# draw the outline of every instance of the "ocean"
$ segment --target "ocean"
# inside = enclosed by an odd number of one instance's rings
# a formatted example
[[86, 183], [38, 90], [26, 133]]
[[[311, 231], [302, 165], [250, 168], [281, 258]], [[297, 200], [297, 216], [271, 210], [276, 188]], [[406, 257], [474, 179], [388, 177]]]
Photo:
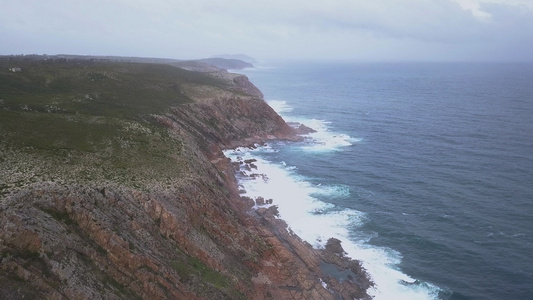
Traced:
[[265, 99], [286, 121], [302, 123], [316, 130], [303, 141], [294, 143], [275, 141], [256, 149], [240, 149], [225, 151], [232, 160], [257, 159], [257, 169], [247, 172], [262, 174], [254, 179], [239, 174], [239, 181], [247, 196], [271, 199], [290, 229], [317, 248], [323, 247], [328, 238], [337, 237], [349, 256], [361, 260], [376, 285], [370, 292], [374, 299], [533, 299], [533, 64], [460, 63], [278, 63], [242, 71], [265, 95]]

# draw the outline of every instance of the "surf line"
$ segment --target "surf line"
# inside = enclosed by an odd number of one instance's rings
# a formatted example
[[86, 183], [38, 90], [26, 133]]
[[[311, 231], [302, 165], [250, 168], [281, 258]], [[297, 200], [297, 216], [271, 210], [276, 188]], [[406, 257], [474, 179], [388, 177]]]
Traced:
[[[401, 261], [401, 254], [392, 249], [372, 246], [367, 243], [371, 237], [354, 240], [353, 233], [366, 222], [366, 214], [357, 210], [339, 207], [319, 199], [350, 197], [349, 187], [340, 185], [314, 184], [298, 173], [297, 167], [288, 165], [277, 155], [277, 159], [269, 158], [283, 147], [296, 147], [305, 155], [318, 155], [322, 152], [337, 151], [344, 146], [338, 144], [333, 147], [322, 147], [321, 141], [317, 141], [310, 136], [304, 142], [257, 145], [252, 148], [239, 148], [224, 151], [225, 156], [230, 158], [235, 168], [241, 196], [248, 198], [253, 209], [267, 209], [276, 205], [277, 217], [285, 221], [290, 231], [309, 243], [316, 249], [323, 249], [330, 237], [340, 240], [348, 257], [360, 261], [375, 286], [367, 291], [375, 300], [386, 299], [437, 299], [441, 289], [434, 285], [416, 280], [400, 271], [397, 267]], [[318, 144], [321, 149], [309, 151], [314, 143]], [[335, 138], [336, 133], [328, 132]]]

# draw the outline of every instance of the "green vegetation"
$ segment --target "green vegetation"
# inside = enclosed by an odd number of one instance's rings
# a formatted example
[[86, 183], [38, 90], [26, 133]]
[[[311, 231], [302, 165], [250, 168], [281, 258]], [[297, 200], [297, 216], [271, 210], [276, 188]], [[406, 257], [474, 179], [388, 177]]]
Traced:
[[213, 285], [218, 289], [226, 289], [229, 285], [225, 277], [219, 273], [212, 269], [207, 267], [203, 262], [196, 258], [190, 257], [187, 262], [183, 263], [178, 261], [172, 261], [171, 265], [178, 273], [184, 282], [192, 279], [190, 278], [194, 276], [201, 278], [203, 282], [207, 282]]
[[[105, 195], [103, 187], [131, 188], [143, 192], [174, 192], [174, 188], [187, 185], [197, 176], [192, 170], [202, 162], [196, 153], [198, 145], [186, 135], [171, 131], [156, 121], [157, 117], [170, 112], [168, 108], [190, 103], [194, 100], [209, 99], [218, 92], [235, 93], [226, 79], [216, 79], [203, 73], [187, 71], [170, 65], [73, 59], [44, 59], [40, 57], [0, 57], [0, 200], [35, 183], [38, 188], [50, 185], [73, 186], [70, 190], [87, 196], [83, 186], [99, 189]], [[200, 260], [180, 252], [169, 263], [187, 287], [208, 298], [245, 299], [244, 295], [237, 290], [227, 276], [209, 267]], [[108, 252], [78, 226], [76, 219], [63, 209], [54, 209], [44, 205], [40, 209], [65, 227], [67, 234], [75, 234], [96, 250], [95, 256], [107, 257]], [[100, 271], [91, 258], [80, 252], [79, 258], [92, 272], [96, 272], [104, 290], [110, 290], [125, 298], [139, 298], [123, 280]], [[129, 250], [134, 253], [145, 250], [142, 244], [130, 239], [128, 243]], [[36, 265], [35, 253], [24, 254]], [[142, 269], [155, 274], [151, 267], [144, 265]], [[107, 210], [99, 205], [96, 198], [94, 205], [100, 210]], [[161, 218], [156, 218], [156, 226], [161, 225]], [[168, 289], [159, 283], [155, 283], [164, 291]], [[51, 257], [55, 252], [49, 251], [44, 254]]]
[[[16, 131], [16, 135], [12, 140], [17, 141], [19, 145], [41, 148], [61, 148], [62, 140], [69, 140], [69, 147], [83, 151], [90, 150], [90, 143], [98, 143], [109, 137], [118, 120], [127, 120], [141, 122], [148, 119], [149, 114], [162, 113], [170, 107], [193, 101], [184, 95], [182, 87], [187, 84], [221, 86], [222, 83], [201, 73], [188, 71], [167, 65], [81, 60], [72, 61], [63, 59], [43, 60], [6, 57], [0, 59], [0, 128], [9, 133]], [[14, 66], [22, 69], [19, 73], [10, 70]]]
[[121, 295], [126, 297], [126, 299], [141, 299], [143, 298], [139, 296], [126, 287], [122, 284], [118, 282], [113, 278], [109, 276], [105, 275], [104, 274], [104, 278], [102, 280], [103, 283], [106, 287], [116, 291]]
[[153, 115], [166, 113], [170, 107], [192, 102], [185, 91], [186, 87], [203, 86], [207, 85], [225, 89], [227, 84], [202, 73], [184, 70], [170, 65], [74, 59], [35, 57], [12, 57], [0, 57], [0, 149], [1, 153], [0, 166], [4, 173], [0, 182], [0, 195], [7, 193], [11, 188], [38, 181], [72, 180], [77, 182], [106, 180], [141, 188], [145, 179], [166, 178], [168, 184], [178, 176], [186, 163], [184, 158], [180, 156], [183, 141], [169, 134], [168, 130], [154, 121]]
[[189, 257], [184, 261], [172, 261], [170, 262], [173, 269], [177, 272], [181, 279], [180, 279], [184, 284], [192, 281], [199, 280], [204, 284], [204, 291], [198, 291], [200, 295], [204, 293], [208, 293], [209, 289], [214, 289], [230, 295], [234, 299], [245, 299], [244, 295], [232, 287], [227, 278], [220, 273], [208, 267], [199, 259], [193, 257]]
[[[0, 97], [3, 101], [2, 105], [12, 110], [23, 111], [51, 112], [63, 114], [85, 114], [93, 116], [122, 117], [134, 118], [142, 114], [158, 113], [165, 110], [170, 106], [174, 106], [192, 101], [182, 93], [182, 85], [187, 84], [192, 84], [221, 86], [221, 82], [201, 73], [188, 71], [167, 65], [161, 64], [134, 63], [103, 61], [54, 59], [43, 60], [6, 57], [0, 59]], [[9, 70], [15, 66], [21, 68], [20, 73]]]
[[59, 222], [61, 222], [69, 226], [74, 225], [76, 224], [74, 220], [72, 220], [67, 212], [62, 212], [50, 209], [45, 209], [41, 208], [43, 211], [51, 216], [56, 220]]

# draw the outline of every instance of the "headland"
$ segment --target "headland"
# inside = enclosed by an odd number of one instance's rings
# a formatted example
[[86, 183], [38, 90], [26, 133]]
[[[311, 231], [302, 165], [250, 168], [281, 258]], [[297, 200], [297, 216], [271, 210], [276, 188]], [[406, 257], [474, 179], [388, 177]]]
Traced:
[[[234, 74], [204, 61], [151, 61], [109, 57], [34, 56], [8, 56], [0, 58], [0, 247], [2, 262], [0, 266], [0, 297], [8, 299], [33, 298], [58, 299], [370, 299], [366, 291], [372, 284], [359, 262], [346, 258], [338, 240], [330, 239], [324, 249], [315, 249], [288, 230], [286, 224], [276, 216], [276, 208], [252, 210], [250, 200], [240, 196], [234, 166], [221, 150], [242, 146], [253, 147], [274, 139], [297, 140], [299, 132], [288, 124], [264, 102], [262, 93], [244, 75]], [[332, 274], [339, 273], [351, 275], [342, 279]]]

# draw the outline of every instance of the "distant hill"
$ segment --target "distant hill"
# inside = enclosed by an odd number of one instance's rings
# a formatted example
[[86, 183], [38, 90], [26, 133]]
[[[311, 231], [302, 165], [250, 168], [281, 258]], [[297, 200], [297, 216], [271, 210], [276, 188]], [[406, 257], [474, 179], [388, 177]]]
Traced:
[[223, 54], [221, 55], [217, 55], [210, 57], [213, 58], [220, 58], [233, 60], [235, 59], [239, 60], [253, 64], [253, 63], [257, 63], [257, 60], [252, 57], [249, 56], [244, 54]]
[[[68, 59], [108, 61], [121, 62], [149, 63], [160, 64], [168, 64], [189, 70], [203, 72], [216, 72], [224, 70], [238, 70], [246, 68], [253, 68], [254, 66], [251, 62], [256, 60], [248, 56], [244, 55], [229, 55], [226, 57], [216, 57], [191, 60], [183, 60], [167, 58], [156, 58], [134, 57], [108, 56], [93, 56], [75, 55], [61, 54], [48, 57], [53, 58], [59, 58]], [[36, 55], [35, 59], [41, 59], [42, 57]]]
[[215, 58], [206, 58], [208, 59], [203, 59], [197, 60], [201, 62], [202, 62], [222, 68], [227, 69], [236, 69], [253, 68], [254, 66], [253, 64], [242, 60], [237, 59]]
[[204, 59], [167, 62], [165, 63], [177, 67], [192, 71], [201, 72], [218, 72], [230, 70], [239, 70], [247, 68], [254, 68], [254, 65], [237, 59], [210, 58], [209, 58]]

